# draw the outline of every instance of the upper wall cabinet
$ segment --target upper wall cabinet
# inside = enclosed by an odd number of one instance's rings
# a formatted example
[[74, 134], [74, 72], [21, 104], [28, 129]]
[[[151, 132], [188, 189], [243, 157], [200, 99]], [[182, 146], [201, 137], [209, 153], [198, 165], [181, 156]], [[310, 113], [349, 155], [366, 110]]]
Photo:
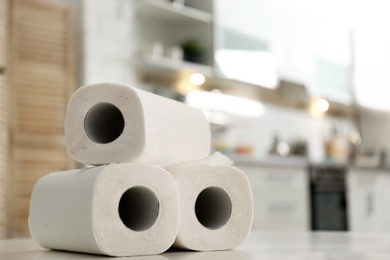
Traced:
[[312, 96], [326, 97], [330, 100], [346, 104], [350, 104], [352, 100], [350, 85], [351, 49], [351, 45], [350, 32], [347, 27], [337, 23], [333, 23], [328, 19], [323, 18], [323, 14], [317, 14], [313, 12], [304, 11], [284, 1], [274, 1], [271, 9], [270, 36], [270, 48], [272, 52], [276, 57], [278, 73], [281, 78], [305, 85]]
[[270, 35], [269, 39], [271, 52], [275, 55], [277, 63], [277, 71], [281, 78], [301, 84], [306, 85], [309, 79], [314, 72], [312, 59], [314, 51], [313, 52], [314, 41], [313, 36], [315, 32], [315, 27], [307, 16], [303, 16], [289, 7], [279, 4], [274, 3], [271, 7], [270, 13], [272, 13], [269, 25]]
[[346, 27], [339, 24], [333, 24], [327, 19], [322, 19], [319, 13], [303, 11], [290, 1], [252, 0], [241, 1], [235, 0], [215, 0], [215, 60], [217, 72], [229, 78], [237, 79], [268, 87], [275, 87], [279, 79], [295, 82], [306, 86], [309, 93], [313, 96], [325, 97], [331, 100], [347, 104], [351, 103], [350, 78], [351, 57], [350, 52], [350, 33]]
[[351, 30], [346, 27], [339, 24], [333, 24], [328, 21], [321, 20], [316, 22], [315, 38], [314, 46], [315, 46], [313, 59], [314, 61], [314, 75], [308, 86], [314, 95], [325, 97], [334, 101], [348, 105], [352, 104], [352, 35]]
[[390, 94], [390, 79], [389, 75], [390, 67], [390, 36], [389, 31], [390, 17], [388, 13], [389, 5], [387, 1], [382, 1], [366, 2], [359, 3], [360, 11], [359, 16], [361, 18], [354, 32], [354, 52], [355, 56], [354, 75], [354, 82], [356, 99], [359, 106], [371, 109], [390, 112], [390, 104], [389, 100]]
[[[270, 35], [269, 25], [270, 21], [270, 7], [271, 9], [270, 0], [247, 0], [243, 1], [233, 0], [214, 0], [215, 8], [215, 17], [216, 25], [222, 29], [226, 29], [251, 37], [261, 40], [266, 45]], [[259, 47], [267, 48], [267, 45]], [[216, 33], [221, 33], [218, 29]]]
[[242, 81], [270, 88], [275, 88], [277, 84], [276, 68], [274, 56], [269, 52], [270, 46], [269, 42], [270, 34], [269, 26], [270, 20], [270, 0], [248, 0], [244, 1], [232, 0], [216, 0], [215, 2], [215, 53], [214, 55], [216, 71], [219, 75], [228, 78]]

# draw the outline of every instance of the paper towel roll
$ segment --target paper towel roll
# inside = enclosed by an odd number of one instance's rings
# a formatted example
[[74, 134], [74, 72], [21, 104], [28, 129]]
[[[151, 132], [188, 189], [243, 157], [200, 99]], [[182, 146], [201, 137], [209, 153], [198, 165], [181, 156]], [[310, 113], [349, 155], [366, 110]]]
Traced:
[[[96, 255], [89, 255], [81, 253], [62, 251], [43, 250], [43, 251], [35, 251], [35, 257], [30, 257], [30, 251], [28, 255], [28, 259], [24, 258], [24, 260], [81, 260], [106, 260], [113, 259], [103, 255], [100, 256]], [[117, 260], [121, 260], [125, 259], [130, 260], [167, 260], [168, 258], [161, 255], [138, 256], [127, 257], [123, 257], [115, 258]], [[243, 257], [242, 260], [248, 259]], [[242, 258], [233, 258], [236, 259], [240, 259]], [[206, 253], [211, 253], [210, 251]], [[214, 258], [213, 260], [218, 260]], [[226, 251], [221, 251], [224, 252]]]
[[167, 171], [159, 167], [140, 163], [123, 163], [78, 170], [54, 173], [41, 178], [34, 187], [30, 204], [29, 228], [31, 236], [42, 246], [46, 248], [115, 256], [128, 256], [158, 254], [168, 249], [173, 243], [178, 230], [179, 216], [179, 198], [175, 181]]
[[181, 167], [173, 166], [167, 167], [175, 179], [178, 187], [180, 199], [180, 225], [177, 237], [174, 244], [175, 247], [200, 251], [223, 250], [235, 248], [245, 241], [250, 231], [253, 220], [253, 205], [252, 194], [250, 184], [244, 172], [235, 167], [227, 165], [205, 164], [200, 164], [196, 166]]
[[201, 252], [186, 252], [182, 254], [178, 255], [180, 260], [200, 260], [198, 259], [205, 260], [226, 260], [230, 259], [239, 260], [253, 260], [253, 257], [248, 253], [244, 251], [234, 250], [231, 250], [227, 251], [223, 251]]
[[203, 113], [184, 104], [137, 89], [122, 85], [107, 83], [100, 83], [82, 87], [75, 92], [69, 102], [65, 122], [65, 131], [67, 151], [70, 157], [81, 163], [96, 165], [136, 161], [155, 164], [176, 162], [200, 159], [208, 155], [210, 148], [210, 127]]

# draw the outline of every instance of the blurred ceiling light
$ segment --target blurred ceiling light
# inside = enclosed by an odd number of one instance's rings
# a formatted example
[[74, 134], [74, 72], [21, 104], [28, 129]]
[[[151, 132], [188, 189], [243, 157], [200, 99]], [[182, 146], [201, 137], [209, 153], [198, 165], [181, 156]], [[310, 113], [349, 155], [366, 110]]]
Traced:
[[320, 98], [322, 99], [317, 99], [315, 102], [315, 109], [319, 112], [323, 113], [327, 111], [328, 111], [329, 107], [329, 103], [326, 99]]
[[218, 92], [211, 92], [198, 90], [194, 90], [189, 92], [186, 97], [186, 103], [195, 108], [205, 111], [212, 111], [221, 112], [234, 115], [249, 117], [259, 117], [263, 114], [265, 109], [263, 104], [257, 101], [235, 96], [223, 94]]
[[200, 73], [194, 73], [192, 74], [191, 74], [189, 78], [189, 82], [194, 85], [197, 86], [203, 85], [205, 83], [206, 79], [204, 75]]
[[250, 51], [226, 49], [217, 50], [215, 56], [216, 62], [224, 76], [231, 79], [235, 79], [264, 87], [273, 89], [277, 87], [278, 83], [276, 68], [276, 64], [274, 56], [268, 52], [262, 51]]
[[320, 118], [320, 117], [324, 116], [325, 112], [328, 111], [330, 106], [328, 101], [326, 99], [322, 98], [315, 98], [317, 99], [313, 99], [310, 101], [308, 109], [311, 115], [316, 118]]
[[178, 80], [174, 86], [174, 89], [179, 93], [183, 95], [187, 95], [188, 92], [199, 89], [199, 86], [197, 86], [193, 84], [190, 83], [187, 75], [182, 75], [180, 79], [181, 80]]

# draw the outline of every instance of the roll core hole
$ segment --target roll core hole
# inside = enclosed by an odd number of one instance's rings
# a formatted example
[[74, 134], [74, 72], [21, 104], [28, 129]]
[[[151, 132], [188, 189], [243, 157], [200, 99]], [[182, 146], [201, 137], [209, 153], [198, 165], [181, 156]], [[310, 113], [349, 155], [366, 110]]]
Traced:
[[227, 223], [231, 216], [232, 208], [232, 204], [230, 198], [226, 192], [222, 188], [218, 187], [208, 187], [201, 192], [197, 198], [195, 204], [195, 213], [198, 220], [201, 224], [207, 228], [212, 229], [217, 229], [223, 226]]
[[119, 137], [122, 133], [125, 125], [125, 121], [121, 112], [117, 107], [110, 103], [105, 102], [101, 102], [93, 106], [88, 112], [85, 117], [84, 122], [84, 128], [87, 135], [91, 140], [97, 143], [108, 143], [113, 141]]
[[155, 194], [150, 189], [141, 186], [137, 186], [129, 189], [123, 194], [120, 200], [118, 208], [119, 214], [122, 221], [129, 229], [136, 231], [143, 231], [149, 229], [155, 222], [159, 214], [159, 201]]

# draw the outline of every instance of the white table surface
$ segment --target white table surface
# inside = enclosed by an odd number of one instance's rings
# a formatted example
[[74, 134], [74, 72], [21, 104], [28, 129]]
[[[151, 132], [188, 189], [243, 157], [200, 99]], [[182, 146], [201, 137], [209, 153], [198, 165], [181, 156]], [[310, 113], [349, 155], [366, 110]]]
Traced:
[[[390, 234], [362, 234], [343, 232], [326, 232], [304, 233], [271, 232], [263, 233], [254, 232], [244, 244], [237, 249], [229, 251], [207, 252], [175, 251], [169, 251], [161, 255], [140, 257], [116, 257], [113, 259], [147, 259], [159, 260], [170, 259], [178, 259], [223, 260], [246, 260], [253, 259], [266, 260], [270, 259], [275, 260], [364, 260], [390, 260]], [[37, 245], [32, 239], [10, 239], [8, 240], [0, 240], [0, 260], [26, 260], [30, 259], [39, 260], [78, 259], [109, 259], [109, 257], [104, 256], [46, 250]]]

